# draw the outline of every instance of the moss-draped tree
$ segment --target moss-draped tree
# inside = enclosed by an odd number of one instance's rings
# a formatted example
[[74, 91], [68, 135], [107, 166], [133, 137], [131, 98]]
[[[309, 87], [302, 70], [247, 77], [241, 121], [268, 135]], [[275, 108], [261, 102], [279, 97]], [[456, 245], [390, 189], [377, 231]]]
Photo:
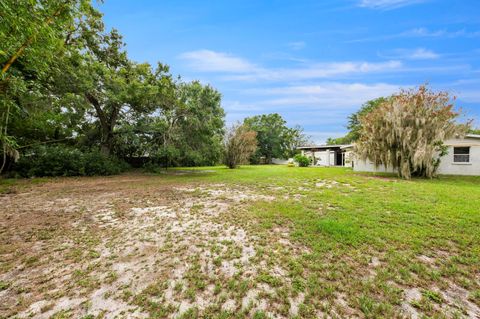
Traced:
[[360, 118], [361, 129], [359, 138], [356, 144], [356, 152], [362, 160], [370, 160], [377, 166], [383, 165], [398, 170], [398, 175], [406, 179], [416, 176], [431, 178], [435, 175], [439, 163], [439, 159], [444, 153], [443, 141], [456, 135], [461, 135], [465, 133], [468, 125], [457, 124], [456, 120], [459, 115], [454, 109], [453, 100], [447, 92], [435, 92], [423, 85], [415, 89], [403, 90], [387, 99], [377, 107]]

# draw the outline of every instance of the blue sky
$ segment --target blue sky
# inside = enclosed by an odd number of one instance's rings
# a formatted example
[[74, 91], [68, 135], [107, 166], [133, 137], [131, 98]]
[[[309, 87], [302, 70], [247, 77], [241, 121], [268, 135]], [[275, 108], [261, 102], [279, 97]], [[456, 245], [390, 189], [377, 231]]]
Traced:
[[480, 0], [393, 0], [253, 1], [206, 1], [106, 0], [98, 6], [103, 13], [107, 28], [117, 28], [124, 36], [130, 58], [140, 62], [161, 62], [169, 65], [173, 74], [180, 75], [187, 81], [197, 79], [218, 89], [223, 95], [223, 106], [227, 113], [227, 122], [231, 123], [252, 115], [276, 112], [281, 114], [290, 125], [302, 125], [315, 142], [343, 135], [346, 131], [347, 116], [358, 109], [367, 100], [426, 83], [436, 90], [446, 90], [458, 97], [456, 104], [465, 114], [461, 119], [474, 119], [476, 126], [480, 126]]

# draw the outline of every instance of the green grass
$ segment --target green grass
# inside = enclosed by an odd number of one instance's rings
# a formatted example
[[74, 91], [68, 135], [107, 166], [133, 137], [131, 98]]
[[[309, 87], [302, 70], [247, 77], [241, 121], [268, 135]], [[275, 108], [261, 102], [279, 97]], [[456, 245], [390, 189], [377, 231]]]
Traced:
[[22, 188], [30, 186], [36, 184], [41, 184], [50, 180], [52, 179], [47, 178], [39, 178], [23, 179], [5, 178], [1, 178], [0, 176], [0, 194], [2, 194], [15, 193], [17, 188]]
[[[417, 288], [421, 293], [420, 299], [409, 303], [423, 315], [436, 318], [446, 316], [442, 307], [449, 303], [441, 293], [457, 286], [466, 290], [469, 294], [464, 298], [480, 307], [480, 177], [441, 176], [432, 180], [416, 179], [407, 181], [388, 175], [377, 176], [358, 173], [342, 168], [305, 168], [267, 165], [263, 166], [246, 166], [233, 170], [221, 167], [182, 168], [170, 169], [165, 173], [154, 175], [142, 184], [134, 183], [124, 186], [134, 188], [154, 187], [160, 184], [199, 186], [218, 184], [247, 189], [254, 194], [276, 196], [275, 200], [250, 201], [240, 208], [240, 216], [233, 214], [228, 221], [246, 229], [249, 234], [257, 236], [263, 245], [256, 247], [256, 262], [262, 261], [269, 265], [281, 265], [286, 271], [286, 279], [263, 268], [249, 281], [232, 281], [230, 286], [224, 282], [215, 283], [215, 295], [219, 295], [226, 286], [233, 295], [243, 296], [253, 283], [270, 285], [275, 292], [265, 297], [276, 302], [281, 308], [288, 294], [304, 294], [305, 300], [299, 306], [299, 317], [317, 317], [317, 310], [328, 314], [334, 309], [338, 316], [343, 317], [360, 314], [368, 318], [398, 318], [407, 288]], [[185, 275], [186, 283], [175, 287], [175, 291], [192, 301], [210, 284], [197, 259], [193, 258]], [[241, 257], [241, 251], [231, 242], [214, 242], [208, 247], [215, 259], [212, 264], [218, 268], [222, 262]], [[159, 287], [152, 287], [134, 298], [134, 303], [146, 309], [153, 316], [163, 316], [175, 310], [152, 301], [147, 298], [154, 291], [157, 295]], [[86, 245], [82, 240], [82, 253], [77, 257], [96, 260], [99, 256], [93, 248], [98, 239], [92, 237]], [[295, 252], [285, 250], [275, 233], [279, 229], [288, 229], [290, 242], [301, 249]], [[74, 278], [84, 288], [96, 287], [97, 282], [86, 273], [77, 272]], [[29, 185], [25, 180], [2, 180], [0, 184], [0, 192]], [[184, 318], [198, 317], [199, 309], [193, 308], [184, 314]], [[267, 318], [264, 312], [250, 313], [254, 318]], [[338, 295], [344, 296], [343, 308], [338, 309]], [[115, 281], [117, 276], [113, 273], [104, 280]], [[190, 196], [202, 196], [201, 188]], [[8, 283], [1, 283], [0, 290], [8, 288]], [[234, 317], [225, 312], [220, 317]], [[192, 209], [201, 211], [202, 205]], [[177, 174], [183, 170], [187, 170], [186, 174]]]
[[[175, 178], [191, 182], [233, 184], [256, 189], [259, 193], [280, 194], [275, 201], [258, 201], [251, 204], [247, 214], [259, 221], [254, 231], [267, 237], [275, 227], [288, 227], [291, 231], [291, 240], [310, 249], [311, 253], [295, 257], [295, 262], [302, 265], [303, 270], [292, 275], [295, 283], [300, 287], [306, 286], [306, 300], [319, 308], [318, 299], [334, 298], [334, 292], [344, 292], [351, 306], [361, 310], [366, 317], [394, 316], [403, 298], [402, 289], [421, 286], [426, 305], [433, 303], [441, 305], [446, 302], [434, 289], [447, 289], [453, 284], [471, 291], [470, 300], [478, 305], [480, 258], [480, 177], [441, 176], [432, 180], [416, 179], [407, 181], [386, 175], [380, 177], [369, 174], [360, 174], [344, 168], [295, 168], [283, 166], [245, 166], [236, 170], [221, 168], [197, 168], [213, 170], [213, 173], [176, 176]], [[370, 279], [365, 279], [364, 273], [373, 268], [368, 264], [373, 256], [379, 257], [381, 264]], [[433, 317], [442, 315], [440, 307], [428, 306], [424, 313]], [[257, 280], [268, 283], [275, 278], [266, 274], [261, 274]], [[421, 256], [431, 256], [434, 264], [428, 264], [421, 260]], [[317, 182], [328, 183], [335, 181], [330, 187], [316, 187]], [[273, 254], [270, 258], [287, 258]], [[305, 196], [294, 199], [299, 194]], [[282, 199], [283, 194], [290, 198]]]

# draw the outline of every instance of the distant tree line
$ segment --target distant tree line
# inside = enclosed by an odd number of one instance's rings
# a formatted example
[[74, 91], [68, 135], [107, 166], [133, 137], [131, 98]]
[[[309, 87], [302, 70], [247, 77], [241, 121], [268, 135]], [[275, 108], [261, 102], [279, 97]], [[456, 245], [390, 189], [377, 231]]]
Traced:
[[287, 159], [293, 157], [297, 152], [297, 148], [311, 143], [310, 141], [310, 137], [305, 134], [302, 127], [296, 126], [291, 128], [286, 125], [286, 121], [277, 113], [271, 113], [273, 114], [259, 115], [246, 118], [243, 123], [252, 130], [256, 132], [258, 142], [256, 151], [251, 155], [250, 160], [251, 162], [256, 164], [260, 163], [263, 159], [265, 163], [272, 163], [273, 158], [278, 158]]

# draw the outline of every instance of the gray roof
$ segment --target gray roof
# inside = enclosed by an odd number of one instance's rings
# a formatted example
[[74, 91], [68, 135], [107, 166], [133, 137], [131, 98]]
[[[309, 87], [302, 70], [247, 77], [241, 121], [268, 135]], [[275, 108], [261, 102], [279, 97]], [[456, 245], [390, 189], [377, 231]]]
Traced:
[[480, 138], [480, 134], [466, 134], [465, 137], [472, 138]]
[[331, 145], [323, 144], [321, 145], [314, 145], [298, 147], [297, 149], [319, 149], [338, 148], [342, 149], [346, 148], [351, 147], [354, 145], [352, 144], [341, 144]]
[[[333, 145], [321, 144], [319, 145], [313, 145], [297, 147], [298, 150], [318, 149], [322, 149], [337, 148], [344, 149], [348, 148], [353, 147], [353, 144], [339, 144]], [[480, 134], [466, 134], [465, 137], [470, 138], [479, 138], [480, 140]]]

